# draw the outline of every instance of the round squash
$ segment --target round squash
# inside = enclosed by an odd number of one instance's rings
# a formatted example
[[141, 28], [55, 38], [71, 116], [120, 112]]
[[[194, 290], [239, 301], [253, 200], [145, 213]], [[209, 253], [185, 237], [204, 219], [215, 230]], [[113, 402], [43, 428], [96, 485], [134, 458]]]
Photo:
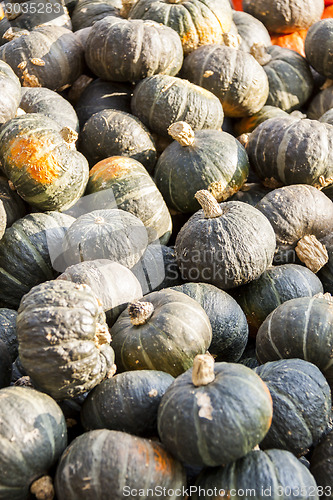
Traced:
[[327, 19], [321, 20], [312, 25], [309, 29], [305, 41], [305, 53], [307, 59], [313, 68], [321, 74], [330, 79], [333, 79], [333, 64], [331, 54], [333, 39], [333, 21], [332, 17]]
[[0, 199], [3, 205], [4, 209], [6, 213], [6, 226], [9, 227], [17, 220], [26, 215], [27, 209], [26, 205], [20, 196], [16, 192], [14, 187], [10, 181], [4, 176], [0, 176]]
[[315, 448], [311, 457], [310, 466], [310, 470], [314, 477], [317, 483], [319, 493], [321, 490], [323, 494], [322, 498], [327, 500], [332, 499], [333, 495], [333, 430], [331, 430], [321, 441]]
[[11, 358], [12, 362], [14, 362], [18, 355], [18, 344], [16, 332], [16, 326], [17, 312], [14, 310], [6, 308], [0, 308], [0, 340], [4, 342], [7, 348]]
[[275, 106], [270, 106], [266, 105], [261, 108], [261, 110], [254, 114], [249, 117], [245, 117], [235, 121], [234, 126], [234, 130], [237, 136], [248, 133], [252, 132], [259, 124], [271, 118], [276, 117], [286, 117], [287, 113], [280, 108]]
[[107, 16], [120, 16], [120, 11], [122, 7], [122, 0], [78, 0], [75, 6], [71, 16], [73, 31], [77, 31], [84, 28], [91, 26], [100, 20], [105, 18]]
[[267, 384], [273, 401], [273, 418], [269, 431], [259, 446], [263, 449], [269, 449], [276, 448], [290, 451], [297, 456], [306, 454], [311, 446], [317, 443], [329, 424], [331, 413], [331, 395], [330, 388], [325, 378], [315, 365], [301, 359], [289, 359], [269, 362], [254, 369], [255, 373]]
[[245, 183], [238, 192], [233, 195], [228, 201], [239, 201], [250, 204], [255, 207], [258, 202], [271, 190], [265, 187], [261, 184], [257, 183]]
[[236, 25], [237, 31], [241, 38], [241, 42], [238, 49], [249, 52], [254, 43], [262, 43], [266, 46], [271, 46], [271, 39], [268, 31], [262, 22], [261, 22], [253, 16], [244, 12], [233, 10], [233, 21]]
[[137, 370], [148, 369], [165, 371], [173, 376], [177, 376], [192, 366], [194, 357], [199, 353], [204, 353], [208, 348], [212, 339], [212, 330], [209, 319], [202, 307], [193, 299], [179, 292], [169, 289], [150, 293], [144, 297], [144, 301], [136, 302], [129, 304], [128, 309], [121, 314], [111, 329], [112, 341], [112, 346], [115, 351], [119, 371]]
[[19, 80], [10, 66], [4, 61], [0, 60], [0, 79], [1, 93], [0, 116], [0, 125], [6, 122], [15, 116], [20, 101], [21, 95], [21, 86]]
[[317, 120], [325, 113], [333, 107], [333, 85], [318, 92], [309, 103], [307, 111], [308, 118], [313, 120]]
[[298, 53], [305, 58], [304, 44], [308, 29], [304, 30], [296, 31], [290, 34], [274, 35], [271, 38], [271, 43], [278, 46], [296, 51]]

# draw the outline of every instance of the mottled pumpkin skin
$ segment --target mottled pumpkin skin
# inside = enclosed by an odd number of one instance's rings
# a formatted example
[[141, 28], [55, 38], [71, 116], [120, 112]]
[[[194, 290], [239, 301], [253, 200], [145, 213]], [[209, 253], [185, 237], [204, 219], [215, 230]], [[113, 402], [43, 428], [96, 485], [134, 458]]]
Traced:
[[0, 199], [3, 205], [6, 215], [6, 224], [7, 228], [11, 226], [15, 221], [27, 214], [27, 207], [25, 203], [15, 190], [10, 187], [8, 179], [4, 176], [0, 176]]
[[323, 492], [324, 494], [322, 498], [328, 500], [332, 499], [333, 495], [332, 491], [333, 487], [333, 463], [332, 459], [333, 455], [333, 430], [331, 430], [321, 441], [315, 448], [311, 457], [310, 466], [310, 471], [314, 476], [318, 486], [323, 488]]
[[154, 178], [157, 185], [169, 207], [179, 212], [194, 213], [200, 206], [194, 196], [197, 191], [203, 189], [208, 189], [218, 201], [223, 201], [239, 190], [246, 180], [249, 172], [249, 162], [245, 148], [232, 136], [226, 132], [211, 130], [200, 130], [195, 133], [194, 143], [189, 146], [183, 146], [174, 140], [163, 152], [157, 162]]
[[[167, 491], [171, 489], [175, 490], [185, 488], [186, 482], [186, 476], [182, 465], [169, 454], [159, 442], [133, 436], [124, 432], [102, 429], [84, 433], [73, 441], [61, 458], [57, 471], [55, 481], [56, 494], [59, 500], [82, 500], [82, 494], [84, 490], [84, 500], [105, 500], [106, 491], [112, 493], [112, 500], [122, 500], [134, 489], [138, 491], [148, 490], [148, 494], [139, 496], [144, 500], [149, 500], [152, 490], [158, 486]], [[166, 500], [176, 500], [176, 496], [163, 495]]]
[[72, 23], [73, 27], [73, 31], [77, 31], [84, 28], [91, 26], [98, 21], [105, 18], [107, 16], [120, 16], [120, 11], [122, 7], [122, 3], [121, 0], [78, 0], [71, 16]]
[[159, 74], [143, 80], [135, 87], [131, 103], [132, 112], [152, 131], [163, 136], [168, 137], [168, 128], [171, 124], [179, 121], [183, 121], [190, 125], [193, 130], [210, 129], [220, 130], [223, 122], [224, 115], [222, 106], [218, 98], [210, 92], [181, 78]]
[[33, 288], [28, 294], [24, 296], [20, 304], [17, 321], [17, 333], [19, 344], [19, 354], [22, 365], [37, 387], [51, 395], [55, 399], [60, 400], [77, 396], [90, 390], [103, 380], [112, 370], [114, 362], [114, 353], [109, 343], [97, 344], [96, 336], [102, 328], [107, 329], [104, 312], [98, 300], [88, 285], [81, 285], [68, 281], [57, 280], [44, 283]]
[[180, 37], [185, 55], [191, 52], [200, 46], [209, 44], [222, 42], [223, 33], [229, 32], [232, 24], [232, 12], [229, 0], [189, 0], [176, 3], [172, 3], [167, 0], [139, 0], [132, 8], [129, 14], [129, 18], [151, 19], [159, 23], [162, 23], [174, 29]]
[[47, 473], [52, 465], [54, 465], [67, 445], [67, 430], [64, 416], [60, 408], [52, 398], [31, 388], [17, 387], [10, 387], [0, 390], [0, 412], [1, 424], [0, 428], [1, 442], [0, 461], [1, 467], [0, 486], [2, 499], [21, 500], [29, 498], [29, 489], [32, 482]]
[[4, 61], [0, 60], [0, 81], [1, 93], [0, 116], [0, 124], [4, 123], [15, 116], [20, 101], [21, 87], [20, 83], [17, 77], [11, 67]]
[[268, 31], [262, 22], [261, 22], [253, 16], [244, 12], [243, 12], [237, 10], [233, 12], [233, 21], [236, 25], [237, 31], [241, 38], [239, 49], [244, 51], [249, 52], [254, 43], [263, 43], [266, 47], [271, 45], [271, 39]]
[[333, 345], [333, 335], [332, 326], [333, 311], [332, 304], [324, 298], [316, 297], [304, 297], [291, 299], [277, 307], [264, 321], [259, 329], [256, 341], [256, 351], [258, 360], [262, 363], [281, 359], [294, 358], [300, 358], [312, 363], [320, 369], [333, 388], [333, 366], [331, 360]]
[[333, 86], [332, 86], [318, 92], [310, 102], [308, 106], [307, 113], [309, 119], [317, 120], [325, 113], [330, 110], [333, 106]]
[[162, 443], [180, 460], [191, 465], [204, 465], [212, 467], [229, 463], [247, 454], [256, 444], [260, 443], [270, 427], [272, 416], [272, 400], [266, 385], [262, 381], [252, 370], [239, 364], [229, 363], [216, 363], [214, 369], [215, 377], [214, 381], [204, 386], [195, 387], [192, 382], [192, 369], [178, 377], [167, 390], [163, 397], [158, 410], [158, 430]]
[[265, 105], [256, 113], [248, 117], [245, 117], [235, 121], [234, 126], [234, 131], [238, 137], [244, 133], [249, 133], [253, 131], [258, 125], [267, 120], [274, 117], [287, 117], [287, 113], [280, 108], [275, 106], [271, 106]]
[[[257, 498], [263, 498], [265, 494], [271, 498], [280, 498], [280, 500], [288, 500], [292, 494], [299, 492], [296, 497], [300, 500], [318, 500], [316, 481], [306, 467], [291, 453], [285, 450], [274, 449], [265, 451], [258, 450], [249, 452], [246, 456], [223, 468], [209, 469], [204, 470], [198, 478], [195, 485], [202, 492], [211, 491], [215, 488], [226, 496], [231, 490], [235, 491], [234, 500], [243, 500], [243, 492], [247, 491]], [[196, 492], [192, 497], [193, 500], [209, 500], [213, 497], [205, 493], [199, 496]]]
[[254, 369], [254, 370], [267, 385], [273, 400], [273, 417], [270, 429], [260, 445], [262, 449], [278, 448], [290, 451], [297, 456], [305, 455], [311, 446], [317, 443], [329, 424], [331, 413], [331, 391], [326, 379], [315, 365], [301, 359], [289, 359], [269, 362]]
[[306, 57], [312, 67], [321, 74], [330, 79], [333, 79], [333, 64], [331, 54], [331, 49], [333, 41], [333, 19], [329, 18], [317, 22], [310, 27], [307, 34], [304, 45]]
[[161, 194], [145, 168], [136, 160], [122, 156], [114, 156], [97, 163], [90, 171], [86, 194], [90, 195], [94, 193], [94, 208], [118, 208], [134, 215], [142, 221], [146, 228], [148, 233], [148, 242], [151, 243], [158, 240], [163, 244], [167, 243], [171, 235], [172, 225], [171, 216]]
[[18, 355], [18, 345], [16, 333], [16, 326], [17, 312], [14, 310], [6, 308], [0, 308], [0, 340], [4, 342], [6, 345], [13, 363]]
[[259, 111], [265, 104], [268, 96], [269, 88], [267, 76], [264, 70], [252, 55], [244, 51], [218, 44], [213, 44], [201, 47], [193, 52], [185, 58], [182, 70], [182, 76], [192, 82], [208, 90], [217, 96], [221, 101], [225, 115], [236, 118], [251, 115]]

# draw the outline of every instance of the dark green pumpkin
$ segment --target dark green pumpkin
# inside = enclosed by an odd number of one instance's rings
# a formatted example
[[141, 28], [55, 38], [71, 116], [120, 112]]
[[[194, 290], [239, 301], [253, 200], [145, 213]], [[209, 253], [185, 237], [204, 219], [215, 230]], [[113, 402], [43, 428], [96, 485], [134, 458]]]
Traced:
[[318, 92], [309, 103], [307, 110], [307, 114], [310, 119], [317, 120], [325, 113], [333, 107], [333, 86], [324, 89]]
[[[154, 370], [158, 369], [177, 376], [185, 371], [192, 365], [194, 357], [198, 354], [206, 352], [212, 340], [212, 330], [209, 319], [202, 307], [194, 300], [182, 293], [169, 289], [165, 289], [146, 295], [142, 301], [133, 306], [130, 304], [128, 309], [121, 314], [111, 329], [112, 346], [115, 351], [119, 371], [150, 369]], [[153, 311], [151, 316], [146, 315], [146, 303], [153, 304], [149, 306], [149, 312]]]
[[9, 227], [17, 220], [25, 215], [27, 211], [26, 205], [20, 196], [18, 195], [10, 182], [6, 177], [0, 175], [0, 199], [3, 205], [4, 209], [6, 213], [6, 226]]
[[104, 381], [90, 392], [81, 409], [81, 420], [85, 430], [103, 429], [117, 430], [144, 437], [157, 436], [157, 415], [158, 407], [162, 397], [166, 390], [174, 380], [172, 376], [162, 371], [150, 370], [141, 370], [139, 371], [129, 371], [115, 375], [110, 379]]
[[271, 190], [261, 184], [257, 183], [245, 183], [238, 192], [233, 195], [228, 201], [239, 201], [250, 204], [250, 205], [254, 206]]
[[311, 446], [317, 443], [329, 424], [332, 404], [330, 388], [325, 378], [315, 365], [301, 359], [288, 359], [265, 363], [254, 370], [267, 385], [273, 400], [273, 417], [270, 429], [260, 445], [262, 449], [278, 448], [290, 451], [297, 456], [306, 454]]
[[279, 116], [286, 117], [287, 113], [280, 108], [275, 106], [266, 106], [266, 105], [261, 108], [261, 110], [254, 114], [249, 117], [245, 117], [239, 120], [234, 123], [234, 129], [237, 136], [239, 136], [245, 133], [249, 133], [253, 131], [259, 124], [271, 118]]
[[122, 7], [122, 3], [121, 0], [78, 0], [75, 6], [71, 16], [73, 31], [77, 31], [84, 28], [91, 26], [98, 21], [105, 18], [107, 16], [120, 16], [120, 11]]
[[271, 39], [268, 31], [262, 22], [261, 22], [253, 16], [245, 12], [233, 10], [233, 21], [241, 38], [239, 49], [244, 51], [249, 52], [254, 43], [262, 43], [266, 46], [271, 46]]
[[58, 466], [55, 481], [55, 489], [58, 500], [98, 500], [105, 500], [106, 494], [114, 500], [122, 500], [133, 491], [140, 492], [141, 500], [148, 500], [152, 498], [151, 493], [158, 487], [167, 492], [162, 497], [166, 500], [176, 500], [175, 495], [167, 493], [174, 490], [182, 491], [186, 484], [185, 472], [182, 465], [176, 460], [163, 448], [159, 442], [137, 437], [123, 432], [103, 429], [87, 432], [77, 438], [67, 449], [63, 455]]
[[0, 461], [1, 465], [0, 486], [2, 499], [23, 500], [30, 498], [29, 489], [34, 481], [47, 473], [56, 462], [67, 445], [67, 432], [65, 419], [61, 410], [54, 400], [47, 395], [30, 388], [18, 387], [10, 387], [0, 390], [0, 413], [1, 425], [0, 430], [1, 442]]
[[17, 77], [11, 67], [4, 61], [0, 60], [0, 77], [1, 93], [0, 116], [0, 124], [4, 123], [15, 116], [20, 100], [21, 88], [20, 83]]
[[9, 353], [13, 363], [17, 357], [18, 353], [18, 344], [16, 332], [16, 326], [17, 312], [14, 310], [6, 308], [0, 308], [0, 340], [5, 343], [9, 352]]
[[333, 430], [331, 430], [321, 441], [315, 448], [311, 457], [310, 466], [311, 473], [313, 474], [317, 483], [319, 492], [323, 492], [322, 498], [328, 500], [333, 498]]
[[332, 360], [333, 340], [333, 333], [331, 325], [333, 320], [333, 307], [332, 298], [320, 296], [295, 298], [280, 305], [268, 316], [259, 329], [256, 341], [256, 349], [258, 360], [262, 363], [275, 360], [290, 358], [301, 358], [316, 365], [323, 373], [333, 388], [333, 364]]
[[17, 321], [17, 335], [19, 343], [19, 354], [21, 363], [35, 385], [55, 398], [60, 400], [74, 397], [90, 390], [105, 378], [113, 375], [115, 371], [114, 358], [114, 353], [110, 345], [110, 335], [105, 320], [105, 315], [98, 299], [89, 286], [61, 280], [53, 280], [37, 286], [24, 296], [20, 304]]
[[330, 79], [333, 79], [333, 65], [330, 53], [333, 41], [333, 18], [326, 18], [328, 19], [323, 19], [313, 24], [309, 29], [307, 33], [304, 45], [305, 54], [307, 59], [313, 68], [321, 74]]
[[12, 360], [7, 346], [4, 341], [0, 339], [0, 389], [9, 386], [9, 385], [11, 381], [12, 371]]
[[168, 137], [168, 127], [173, 123], [179, 121], [183, 121], [192, 127], [193, 130], [210, 129], [220, 130], [223, 122], [223, 111], [222, 106], [218, 98], [210, 92], [200, 87], [180, 78], [172, 76], [158, 74], [145, 79], [138, 83], [134, 90], [131, 104], [132, 112], [136, 116], [151, 130], [155, 133]]

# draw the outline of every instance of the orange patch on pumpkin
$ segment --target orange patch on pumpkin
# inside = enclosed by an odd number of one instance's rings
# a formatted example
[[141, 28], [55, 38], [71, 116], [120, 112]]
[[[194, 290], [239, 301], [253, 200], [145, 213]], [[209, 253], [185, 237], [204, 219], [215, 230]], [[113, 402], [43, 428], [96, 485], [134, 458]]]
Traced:
[[293, 50], [297, 52], [305, 58], [304, 46], [304, 42], [307, 34], [307, 30], [302, 30], [289, 34], [272, 36], [271, 39], [273, 45], [277, 45], [281, 47], [286, 48]]
[[120, 156], [114, 156], [103, 160], [94, 165], [94, 166], [90, 171], [89, 176], [94, 178], [95, 181], [99, 179], [106, 180], [111, 179], [122, 176], [130, 171], [132, 166], [133, 160], [129, 158]]
[[333, 17], [333, 4], [327, 6], [324, 10], [322, 17], [322, 19], [331, 18]]
[[155, 470], [158, 472], [165, 473], [169, 473], [171, 469], [171, 462], [169, 457], [165, 451], [159, 446], [152, 442], [152, 445], [154, 450], [154, 454]]

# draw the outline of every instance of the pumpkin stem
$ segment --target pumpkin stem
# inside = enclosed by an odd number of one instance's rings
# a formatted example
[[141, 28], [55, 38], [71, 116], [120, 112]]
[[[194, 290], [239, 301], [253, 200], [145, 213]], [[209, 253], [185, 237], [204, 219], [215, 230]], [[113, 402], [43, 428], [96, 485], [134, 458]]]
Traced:
[[195, 356], [193, 363], [192, 376], [192, 381], [193, 385], [197, 386], [202, 386], [207, 385], [212, 382], [215, 378], [214, 369], [214, 358], [209, 354], [203, 354], [201, 355], [199, 354]]
[[226, 46], [233, 48], [238, 49], [240, 45], [242, 40], [239, 34], [229, 33], [223, 33], [222, 37], [223, 39], [223, 44]]
[[34, 481], [31, 485], [30, 490], [33, 495], [38, 499], [36, 500], [53, 500], [55, 494], [51, 476], [42, 476], [42, 477]]
[[103, 324], [97, 323], [96, 328], [96, 332], [94, 338], [94, 342], [97, 348], [99, 348], [104, 344], [110, 344], [111, 342], [111, 336], [108, 328], [106, 324]]
[[248, 133], [244, 133], [237, 137], [237, 139], [242, 145], [246, 150], [247, 147], [249, 142], [250, 136], [252, 134]]
[[128, 307], [128, 311], [130, 318], [132, 324], [136, 326], [140, 325], [145, 324], [152, 315], [154, 311], [154, 307], [152, 303], [148, 302], [141, 302], [137, 301], [129, 304]]
[[78, 138], [78, 134], [76, 131], [69, 127], [66, 126], [61, 129], [60, 134], [65, 142], [70, 145], [74, 145]]
[[169, 135], [175, 140], [182, 146], [191, 146], [194, 142], [195, 138], [194, 136], [194, 132], [190, 125], [183, 121], [179, 121], [174, 123], [169, 126], [168, 131]]
[[320, 292], [320, 293], [314, 295], [314, 297], [325, 300], [331, 304], [333, 304], [333, 296], [328, 292], [324, 293]]
[[328, 253], [325, 246], [313, 235], [306, 235], [299, 240], [296, 246], [296, 253], [298, 257], [312, 272], [317, 273], [328, 261]]
[[271, 55], [267, 53], [265, 45], [261, 42], [255, 42], [252, 46], [250, 50], [251, 55], [255, 58], [260, 65], [263, 66], [267, 64], [271, 61], [272, 57]]
[[[21, 38], [19, 37], [29, 35], [29, 31], [27, 30], [18, 30], [11, 27], [12, 28], [7, 29], [3, 36], [3, 38], [9, 41], [13, 40], [14, 39]], [[8, 19], [8, 14], [7, 17]]]
[[324, 83], [320, 88], [320, 90], [324, 90], [332, 86], [333, 84], [333, 80], [331, 79], [326, 79]]
[[223, 212], [219, 204], [216, 199], [212, 194], [212, 193], [207, 190], [200, 190], [196, 192], [195, 197], [203, 209], [205, 218], [215, 218], [221, 216]]
[[291, 118], [292, 117], [298, 119], [306, 119], [307, 117], [307, 115], [298, 110], [295, 110], [290, 113]]
[[30, 387], [34, 388], [34, 386], [30, 377], [31, 376], [23, 376], [21, 377], [15, 381], [14, 386], [26, 387]]

